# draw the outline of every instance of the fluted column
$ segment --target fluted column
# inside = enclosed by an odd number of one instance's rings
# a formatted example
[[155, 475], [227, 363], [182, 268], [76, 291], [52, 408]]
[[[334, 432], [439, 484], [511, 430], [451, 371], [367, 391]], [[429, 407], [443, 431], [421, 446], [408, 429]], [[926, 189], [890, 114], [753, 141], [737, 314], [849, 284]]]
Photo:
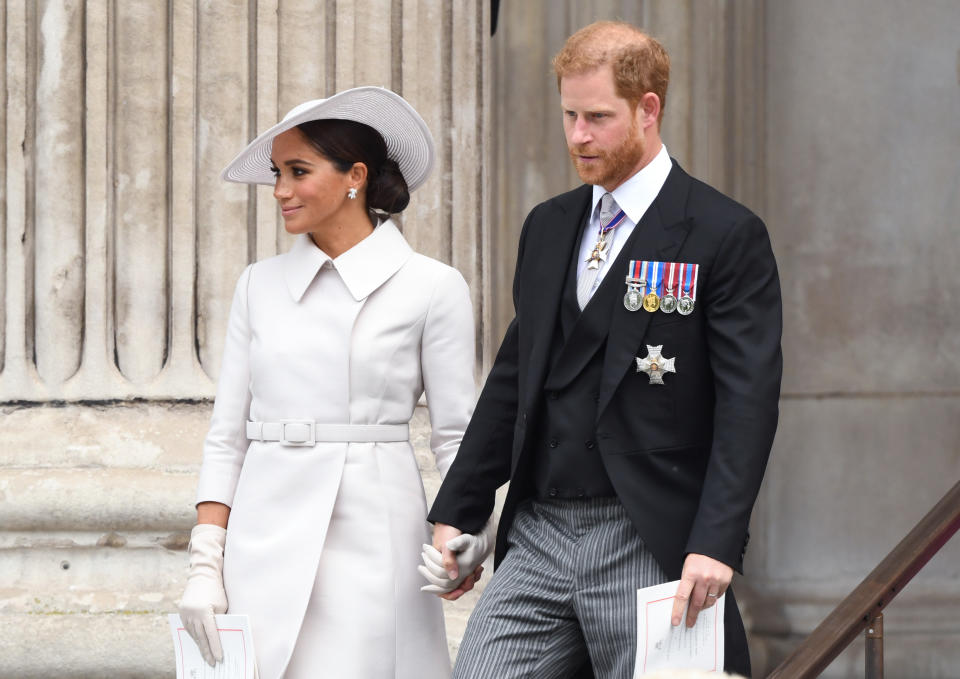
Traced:
[[[0, 92], [0, 352], [0, 628], [0, 674], [15, 676], [172, 676], [172, 652], [165, 619], [183, 590], [186, 534], [193, 520], [195, 477], [217, 377], [225, 326], [236, 277], [247, 263], [283, 252], [290, 246], [270, 188], [223, 183], [219, 172], [257, 132], [277, 122], [293, 105], [357, 85], [381, 85], [399, 92], [422, 113], [437, 141], [438, 165], [398, 221], [415, 249], [459, 267], [470, 285], [478, 324], [478, 356], [482, 355], [488, 287], [487, 195], [489, 6], [485, 0], [184, 0], [8, 0], [0, 11]], [[412, 437], [429, 495], [439, 483], [428, 452], [429, 426], [425, 408], [417, 409]], [[469, 603], [447, 609], [455, 644]]]
[[319, 3], [301, 0], [114, 3], [103, 0], [10, 1], [6, 13], [7, 104], [4, 113], [5, 222], [0, 400], [208, 398], [212, 393], [233, 283], [247, 262], [284, 251], [289, 244], [269, 189], [222, 183], [218, 172], [257, 131], [273, 123], [297, 103], [361, 84], [381, 85], [399, 91], [422, 113], [437, 140], [438, 164], [430, 180], [416, 193], [401, 220], [406, 235], [417, 250], [460, 266], [472, 287], [479, 320], [482, 309], [483, 142], [488, 133], [483, 79], [488, 17], [487, 3], [432, 0], [341, 0]]

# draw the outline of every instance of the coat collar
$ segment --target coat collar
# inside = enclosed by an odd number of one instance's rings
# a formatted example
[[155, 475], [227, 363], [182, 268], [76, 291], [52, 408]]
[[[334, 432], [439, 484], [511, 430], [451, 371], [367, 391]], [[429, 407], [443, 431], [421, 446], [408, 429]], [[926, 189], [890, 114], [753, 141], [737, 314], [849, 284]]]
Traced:
[[284, 274], [289, 292], [295, 302], [299, 302], [323, 265], [328, 262], [339, 274], [350, 293], [358, 301], [363, 300], [384, 283], [403, 266], [413, 252], [393, 222], [388, 219], [375, 228], [370, 235], [333, 260], [312, 242], [308, 235], [302, 234], [297, 237], [292, 248], [284, 256]]
[[[617, 205], [634, 225], [638, 224], [648, 208], [654, 201], [661, 190], [672, 169], [672, 162], [668, 152], [666, 146], [661, 144], [660, 150], [649, 163], [615, 189], [611, 193]], [[600, 185], [593, 185], [591, 211], [595, 210], [603, 195], [608, 192]]]

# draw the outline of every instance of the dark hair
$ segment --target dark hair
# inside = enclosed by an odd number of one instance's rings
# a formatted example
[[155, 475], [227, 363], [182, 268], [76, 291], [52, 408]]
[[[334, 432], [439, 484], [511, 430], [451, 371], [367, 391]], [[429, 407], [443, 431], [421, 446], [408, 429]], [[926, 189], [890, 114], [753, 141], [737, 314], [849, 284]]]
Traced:
[[407, 184], [395, 161], [387, 157], [386, 143], [380, 133], [368, 125], [351, 120], [323, 119], [306, 122], [298, 126], [312, 146], [322, 155], [332, 162], [339, 171], [345, 173], [357, 162], [364, 163], [368, 171], [366, 193], [367, 207], [393, 214], [401, 212], [409, 203], [409, 193]]

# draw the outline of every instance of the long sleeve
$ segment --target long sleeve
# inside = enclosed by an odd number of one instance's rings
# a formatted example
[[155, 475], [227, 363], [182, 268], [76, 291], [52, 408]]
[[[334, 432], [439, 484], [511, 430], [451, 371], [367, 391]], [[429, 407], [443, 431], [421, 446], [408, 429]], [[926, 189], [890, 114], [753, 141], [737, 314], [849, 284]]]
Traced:
[[476, 387], [474, 378], [476, 342], [472, 306], [468, 287], [462, 276], [455, 269], [449, 269], [446, 276], [438, 284], [431, 301], [424, 324], [421, 347], [421, 368], [432, 431], [430, 444], [441, 478], [445, 478], [459, 448], [476, 400]]
[[494, 508], [496, 490], [509, 479], [517, 406], [517, 325], [515, 320], [509, 328], [482, 391], [456, 460], [440, 489], [427, 520], [452, 525], [464, 532], [475, 533], [481, 530]]
[[[520, 321], [519, 312], [509, 325], [480, 395], [457, 459], [440, 490], [427, 519], [454, 526], [465, 532], [475, 533], [481, 529], [494, 508], [496, 489], [509, 480], [519, 401], [519, 333]], [[538, 208], [534, 208], [525, 220], [520, 237], [517, 264], [513, 285], [514, 309], [520, 309], [520, 269], [524, 260], [524, 246], [527, 232]]]
[[196, 502], [213, 501], [231, 506], [247, 447], [245, 424], [249, 416], [250, 400], [250, 372], [249, 363], [250, 329], [247, 300], [247, 292], [252, 264], [242, 272], [236, 286], [229, 317], [215, 402], [209, 430], [205, 440]]
[[765, 226], [759, 218], [752, 216], [731, 229], [720, 248], [705, 303], [709, 358], [714, 377], [715, 401], [712, 447], [698, 509], [685, 551], [705, 554], [740, 569], [746, 544], [750, 513], [759, 490], [776, 429], [782, 364], [781, 346], [782, 316], [780, 289], [776, 265]]

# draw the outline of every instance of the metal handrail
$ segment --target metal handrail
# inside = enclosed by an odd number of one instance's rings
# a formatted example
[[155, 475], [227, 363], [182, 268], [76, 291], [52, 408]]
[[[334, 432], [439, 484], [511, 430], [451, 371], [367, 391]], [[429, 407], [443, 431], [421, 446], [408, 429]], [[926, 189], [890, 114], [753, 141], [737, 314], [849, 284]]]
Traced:
[[[960, 528], [960, 482], [958, 482], [881, 562], [768, 677], [768, 679], [814, 679], [863, 631], [867, 629], [868, 645], [866, 668], [869, 677], [882, 677], [882, 610], [955, 534]], [[878, 652], [880, 653], [878, 675], [876, 669]]]

